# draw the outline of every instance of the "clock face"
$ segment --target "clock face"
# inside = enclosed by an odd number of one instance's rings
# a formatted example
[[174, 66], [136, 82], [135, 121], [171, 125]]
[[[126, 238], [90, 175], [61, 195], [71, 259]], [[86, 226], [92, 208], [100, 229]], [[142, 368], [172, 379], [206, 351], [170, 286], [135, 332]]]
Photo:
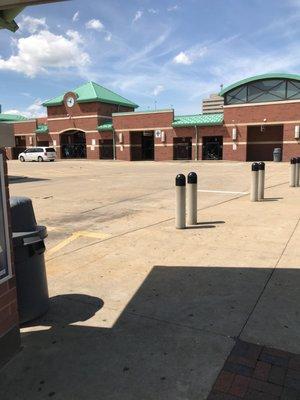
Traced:
[[74, 98], [70, 96], [70, 97], [67, 98], [66, 102], [68, 107], [73, 107], [75, 103], [75, 99]]

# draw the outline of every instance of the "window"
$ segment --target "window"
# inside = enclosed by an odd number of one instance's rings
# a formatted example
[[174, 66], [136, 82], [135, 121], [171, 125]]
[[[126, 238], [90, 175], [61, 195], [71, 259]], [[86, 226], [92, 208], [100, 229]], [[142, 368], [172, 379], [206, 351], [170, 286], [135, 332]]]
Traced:
[[46, 148], [45, 151], [48, 152], [55, 152], [55, 149], [53, 148]]
[[237, 88], [235, 88], [225, 94], [225, 105], [230, 105], [248, 103], [270, 102], [287, 100], [300, 99], [300, 83], [299, 81], [284, 79], [266, 79], [264, 80], [260, 80], [248, 83]]

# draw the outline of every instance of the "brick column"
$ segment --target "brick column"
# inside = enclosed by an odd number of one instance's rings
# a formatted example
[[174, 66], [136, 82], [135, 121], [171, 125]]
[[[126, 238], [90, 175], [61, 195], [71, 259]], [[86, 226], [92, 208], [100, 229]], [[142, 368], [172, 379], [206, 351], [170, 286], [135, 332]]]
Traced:
[[50, 134], [52, 142], [52, 146], [55, 148], [57, 157], [58, 159], [62, 158], [61, 145], [60, 138], [60, 134]]
[[[0, 283], [0, 368], [17, 352], [20, 346], [20, 335], [18, 322], [17, 299], [16, 287], [14, 269], [13, 269], [11, 278], [3, 283]], [[6, 160], [4, 164], [5, 172], [5, 188], [7, 195], [7, 199], [9, 199]], [[0, 148], [0, 153], [5, 154], [5, 150]], [[9, 201], [7, 205], [8, 213], [10, 209]], [[10, 215], [8, 215], [8, 219], [10, 222]], [[9, 229], [11, 233], [11, 228], [9, 225]]]

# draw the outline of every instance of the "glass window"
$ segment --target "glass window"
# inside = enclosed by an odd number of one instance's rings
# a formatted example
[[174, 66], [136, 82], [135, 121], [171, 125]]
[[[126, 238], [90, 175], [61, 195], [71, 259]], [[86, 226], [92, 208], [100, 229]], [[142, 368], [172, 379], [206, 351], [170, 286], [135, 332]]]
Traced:
[[292, 80], [287, 82], [287, 99], [299, 99], [300, 97], [300, 82], [294, 81], [293, 82]]
[[5, 189], [4, 163], [4, 162], [2, 153], [0, 155], [0, 184], [1, 188], [0, 193], [0, 282], [10, 276], [11, 270], [9, 240], [8, 224], [7, 211], [7, 201]]
[[284, 80], [262, 80], [264, 81], [259, 81], [252, 83], [248, 85], [248, 102], [263, 102], [274, 101], [285, 100], [286, 85]]
[[45, 148], [46, 152], [55, 152], [55, 149], [53, 148], [46, 148], [46, 150]]
[[234, 89], [225, 94], [225, 104], [234, 104], [251, 103], [268, 102], [297, 99], [300, 99], [300, 83], [299, 81], [283, 79], [267, 79], [263, 80], [249, 83]]

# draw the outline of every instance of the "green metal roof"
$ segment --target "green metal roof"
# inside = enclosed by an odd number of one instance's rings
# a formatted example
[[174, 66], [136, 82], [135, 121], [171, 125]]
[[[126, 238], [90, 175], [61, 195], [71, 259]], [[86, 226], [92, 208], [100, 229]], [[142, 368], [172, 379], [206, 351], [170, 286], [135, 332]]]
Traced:
[[[116, 104], [134, 108], [138, 108], [138, 105], [123, 97], [91, 81], [90, 81], [83, 85], [82, 85], [72, 91], [77, 94], [77, 102], [81, 103], [88, 102], [100, 102]], [[63, 98], [65, 94], [59, 96], [44, 102], [42, 106], [54, 106], [63, 104]]]
[[38, 124], [37, 129], [34, 131], [38, 134], [47, 133], [49, 132], [48, 125], [46, 124]]
[[24, 6], [16, 6], [18, 7], [14, 7], [0, 10], [0, 29], [7, 29], [13, 32], [18, 31], [19, 27], [15, 21], [14, 19], [24, 8]]
[[111, 131], [113, 130], [113, 126], [112, 122], [106, 122], [102, 124], [97, 127], [98, 131]]
[[174, 121], [172, 124], [173, 127], [178, 127], [199, 126], [205, 126], [222, 125], [223, 123], [223, 113], [217, 113], [213, 114], [200, 114], [192, 115], [176, 116], [174, 117]]
[[224, 88], [220, 91], [219, 95], [222, 96], [231, 90], [236, 88], [247, 83], [260, 80], [271, 79], [290, 79], [300, 81], [300, 75], [284, 73], [268, 73], [266, 74], [258, 75], [247, 78], [239, 81]]
[[21, 115], [13, 114], [0, 113], [0, 121], [3, 122], [14, 122], [23, 121], [27, 120], [27, 118]]

